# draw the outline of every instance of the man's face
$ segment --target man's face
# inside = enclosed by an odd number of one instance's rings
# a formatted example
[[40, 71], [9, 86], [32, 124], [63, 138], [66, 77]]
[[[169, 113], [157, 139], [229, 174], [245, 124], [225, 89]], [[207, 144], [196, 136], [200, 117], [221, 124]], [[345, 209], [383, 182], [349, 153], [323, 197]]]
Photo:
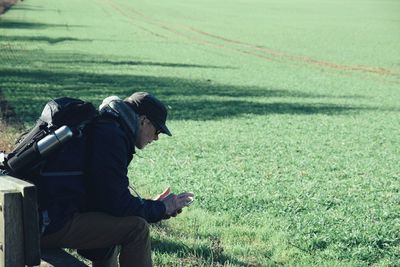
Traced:
[[139, 130], [138, 131], [138, 135], [136, 139], [136, 143], [135, 146], [139, 149], [143, 149], [146, 145], [158, 140], [159, 131], [155, 126], [145, 115], [141, 115], [139, 118], [140, 122]]

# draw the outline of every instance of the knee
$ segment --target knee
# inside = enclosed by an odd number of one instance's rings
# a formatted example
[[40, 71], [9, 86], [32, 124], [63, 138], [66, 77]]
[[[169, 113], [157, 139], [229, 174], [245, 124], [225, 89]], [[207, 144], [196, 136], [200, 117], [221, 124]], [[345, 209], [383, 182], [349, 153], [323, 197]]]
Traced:
[[138, 227], [143, 233], [148, 235], [150, 231], [149, 224], [146, 220], [140, 217], [136, 217], [136, 219], [138, 222]]
[[149, 239], [150, 234], [150, 230], [149, 225], [147, 221], [140, 217], [131, 217], [129, 218], [130, 224], [130, 228], [132, 236], [133, 237], [136, 239], [140, 239], [142, 240]]

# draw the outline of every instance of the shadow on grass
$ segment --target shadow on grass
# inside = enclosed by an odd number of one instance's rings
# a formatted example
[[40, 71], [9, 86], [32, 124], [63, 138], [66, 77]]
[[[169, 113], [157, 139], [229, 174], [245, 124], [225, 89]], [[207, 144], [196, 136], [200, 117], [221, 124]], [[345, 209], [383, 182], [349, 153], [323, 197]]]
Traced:
[[30, 11], [52, 11], [57, 12], [57, 10], [55, 9], [49, 9], [38, 6], [28, 5], [24, 4], [22, 7], [20, 3], [20, 5], [16, 5], [12, 7], [13, 10], [17, 10]]
[[133, 66], [150, 66], [167, 67], [171, 67], [194, 68], [201, 68], [222, 69], [235, 69], [231, 67], [229, 67], [210, 65], [191, 64], [171, 63], [153, 62], [145, 61], [127, 61], [105, 60], [100, 61], [94, 60], [73, 60], [75, 61], [67, 60], [53, 60], [55, 61], [50, 61], [51, 63], [70, 64], [79, 64], [77, 65], [86, 64], [96, 64], [116, 66], [122, 65]]
[[46, 42], [50, 44], [56, 44], [61, 42], [72, 41], [82, 41], [89, 42], [93, 40], [87, 39], [82, 39], [67, 37], [54, 38], [43, 36], [3, 36], [2, 38], [1, 36], [1, 41], [14, 42], [12, 41], [27, 42], [31, 41], [38, 42]]
[[[365, 108], [323, 103], [308, 103], [304, 101], [310, 98], [330, 97], [287, 90], [218, 84], [208, 81], [190, 80], [168, 77], [162, 77], [131, 75], [120, 75], [87, 73], [82, 71], [55, 71], [2, 69], [0, 79], [0, 84], [7, 84], [5, 94], [11, 96], [12, 102], [22, 119], [32, 121], [36, 119], [46, 101], [52, 98], [63, 96], [77, 97], [98, 103], [105, 97], [112, 94], [124, 97], [135, 91], [147, 91], [153, 93], [171, 107], [170, 118], [177, 120], [215, 120], [236, 117], [243, 115], [292, 114], [310, 115], [315, 114], [336, 115], [359, 111]], [[271, 102], [270, 98], [275, 98]]]
[[4, 121], [10, 124], [15, 127], [19, 125], [20, 125], [21, 122], [19, 120], [14, 109], [9, 103], [3, 93], [0, 87], [0, 121]]
[[[223, 253], [223, 249], [220, 245], [216, 245], [212, 242], [210, 246], [202, 245], [197, 245], [193, 247], [188, 246], [182, 242], [178, 241], [174, 242], [168, 241], [154, 240], [153, 238], [152, 243], [152, 250], [159, 253], [164, 254], [174, 254], [178, 255], [181, 259], [188, 258], [194, 259], [199, 259], [207, 264], [216, 263], [223, 265], [227, 263], [232, 264], [236, 266], [249, 266], [249, 264], [228, 256]], [[194, 262], [188, 262], [189, 264]]]
[[79, 25], [54, 24], [41, 23], [31, 22], [20, 21], [8, 20], [4, 20], [0, 18], [0, 29], [43, 29], [53, 27], [83, 27]]

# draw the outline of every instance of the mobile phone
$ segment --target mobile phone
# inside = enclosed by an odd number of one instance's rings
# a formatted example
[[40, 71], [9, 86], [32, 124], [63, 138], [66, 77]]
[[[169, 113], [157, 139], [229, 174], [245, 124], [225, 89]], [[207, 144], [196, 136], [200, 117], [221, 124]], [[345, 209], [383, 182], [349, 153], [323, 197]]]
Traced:
[[192, 205], [193, 201], [194, 203], [194, 198], [191, 198], [191, 201], [185, 204], [187, 205], [184, 206], [188, 206]]

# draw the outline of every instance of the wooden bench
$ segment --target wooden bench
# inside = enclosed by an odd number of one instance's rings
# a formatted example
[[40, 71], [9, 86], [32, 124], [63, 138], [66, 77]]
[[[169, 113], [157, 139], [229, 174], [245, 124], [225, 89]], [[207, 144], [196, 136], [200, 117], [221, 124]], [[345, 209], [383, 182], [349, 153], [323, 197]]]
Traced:
[[57, 267], [81, 267], [88, 266], [61, 249], [50, 249], [41, 251], [40, 246], [39, 219], [37, 209], [37, 195], [35, 186], [27, 182], [8, 176], [0, 176], [0, 267], [22, 267], [26, 266]]

